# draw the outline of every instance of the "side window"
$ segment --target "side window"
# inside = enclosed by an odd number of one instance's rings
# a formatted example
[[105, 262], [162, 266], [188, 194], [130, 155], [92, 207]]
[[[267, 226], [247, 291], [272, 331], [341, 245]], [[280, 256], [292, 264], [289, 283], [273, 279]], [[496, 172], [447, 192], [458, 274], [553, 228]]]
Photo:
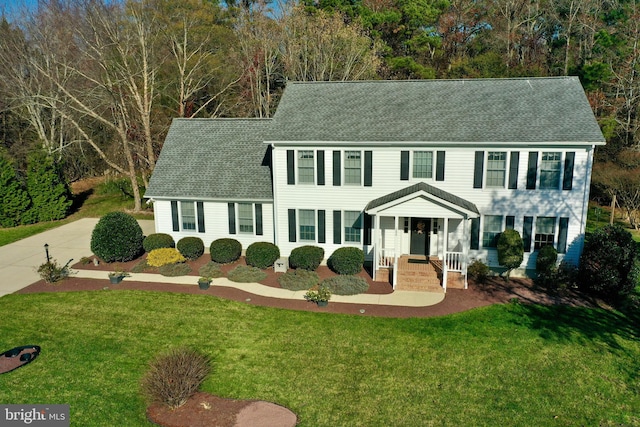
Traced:
[[494, 248], [497, 246], [497, 242], [499, 234], [503, 231], [502, 223], [503, 221], [503, 217], [494, 215], [485, 215], [483, 219], [483, 226], [482, 243], [483, 247], [488, 248], [486, 247]]
[[195, 206], [194, 202], [190, 201], [181, 201], [180, 204], [181, 218], [182, 230], [189, 231], [196, 231], [196, 221]]
[[249, 203], [238, 203], [238, 218], [239, 232], [244, 233], [253, 234], [254, 230], [253, 208], [253, 204]]
[[507, 157], [507, 152], [488, 152], [487, 163], [487, 168], [486, 187], [497, 187], [504, 188], [505, 184]]

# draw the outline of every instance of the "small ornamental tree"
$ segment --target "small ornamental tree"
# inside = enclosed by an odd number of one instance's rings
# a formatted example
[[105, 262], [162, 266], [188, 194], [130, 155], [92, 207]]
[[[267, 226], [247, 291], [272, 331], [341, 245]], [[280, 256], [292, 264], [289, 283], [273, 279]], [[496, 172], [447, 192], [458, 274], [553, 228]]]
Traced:
[[609, 299], [614, 299], [629, 294], [635, 287], [638, 281], [638, 263], [637, 259], [638, 253], [637, 245], [633, 240], [631, 234], [619, 225], [609, 225], [596, 230], [586, 239], [582, 255], [580, 259], [579, 276], [579, 286], [585, 291]]
[[42, 151], [38, 150], [29, 155], [27, 169], [27, 190], [32, 201], [33, 210], [32, 215], [37, 222], [56, 220], [63, 219], [67, 214], [72, 202], [72, 198], [71, 193], [58, 164], [55, 163], [52, 158]]
[[133, 216], [122, 212], [112, 212], [103, 216], [98, 222], [92, 233], [91, 240], [91, 249], [94, 254], [106, 262], [126, 262], [134, 259], [143, 253], [143, 233], [141, 227]]
[[19, 181], [12, 163], [8, 156], [4, 153], [0, 151], [0, 226], [5, 227], [13, 227], [23, 223], [25, 216], [23, 214], [29, 210], [31, 203], [30, 197]]
[[497, 243], [498, 261], [500, 265], [506, 268], [505, 277], [508, 282], [509, 277], [512, 270], [519, 267], [523, 261], [524, 250], [523, 241], [518, 231], [511, 229], [507, 229], [500, 234]]

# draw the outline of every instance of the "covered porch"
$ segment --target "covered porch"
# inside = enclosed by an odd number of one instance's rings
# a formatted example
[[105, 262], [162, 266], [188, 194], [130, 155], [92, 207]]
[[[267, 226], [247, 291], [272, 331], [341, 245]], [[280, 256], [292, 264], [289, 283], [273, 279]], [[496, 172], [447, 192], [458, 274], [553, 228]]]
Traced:
[[425, 183], [419, 183], [374, 200], [367, 205], [365, 212], [372, 217], [373, 272], [375, 281], [389, 281], [397, 290], [421, 290], [435, 292], [446, 292], [447, 287], [467, 288], [467, 269], [471, 227], [471, 219], [479, 217], [478, 208], [472, 203]]

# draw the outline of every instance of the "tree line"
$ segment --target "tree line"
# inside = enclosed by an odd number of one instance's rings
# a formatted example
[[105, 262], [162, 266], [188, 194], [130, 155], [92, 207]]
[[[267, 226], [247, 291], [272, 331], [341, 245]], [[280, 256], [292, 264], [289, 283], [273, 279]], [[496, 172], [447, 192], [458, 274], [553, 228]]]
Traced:
[[68, 180], [98, 174], [109, 168], [131, 180], [137, 209], [141, 209], [139, 185], [145, 188], [172, 117], [271, 117], [287, 80], [309, 81], [320, 80], [466, 78], [579, 75], [608, 143], [598, 154], [594, 171], [595, 195], [607, 199], [616, 193], [626, 206], [640, 205], [640, 192], [627, 190], [640, 188], [639, 135], [640, 81], [638, 76], [640, 17], [634, 0], [301, 0], [297, 2], [265, 3], [252, 0], [134, 0], [119, 2], [100, 0], [42, 0], [36, 8], [16, 17], [0, 19], [0, 140], [21, 171], [25, 171], [28, 152], [40, 147], [56, 162], [61, 163]]

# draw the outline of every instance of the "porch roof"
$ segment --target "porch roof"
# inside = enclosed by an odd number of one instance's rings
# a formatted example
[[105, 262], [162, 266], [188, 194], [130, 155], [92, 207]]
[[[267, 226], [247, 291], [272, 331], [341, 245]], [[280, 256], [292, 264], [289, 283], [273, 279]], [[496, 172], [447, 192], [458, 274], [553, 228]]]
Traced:
[[365, 212], [370, 213], [375, 213], [379, 210], [378, 208], [396, 201], [418, 193], [426, 193], [453, 207], [457, 207], [467, 212], [473, 216], [479, 216], [479, 211], [475, 204], [455, 195], [423, 182], [418, 183], [370, 201], [365, 208]]

